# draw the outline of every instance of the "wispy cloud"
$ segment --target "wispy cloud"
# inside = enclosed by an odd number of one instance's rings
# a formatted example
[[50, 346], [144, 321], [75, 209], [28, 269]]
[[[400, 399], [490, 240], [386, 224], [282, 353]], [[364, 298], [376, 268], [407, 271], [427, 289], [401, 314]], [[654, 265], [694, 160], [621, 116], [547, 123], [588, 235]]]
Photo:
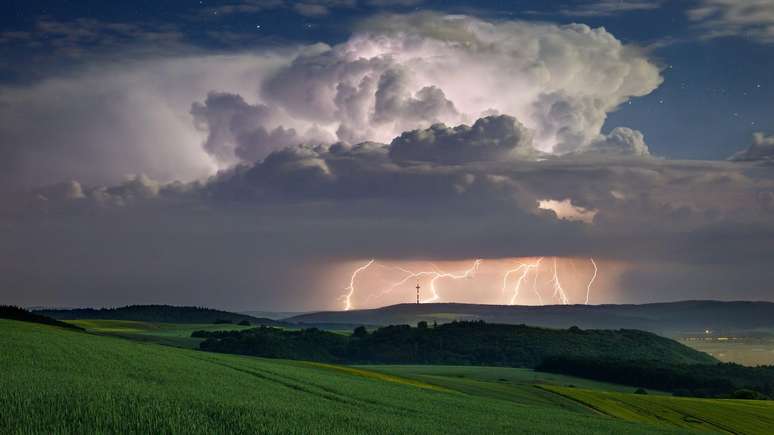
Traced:
[[774, 44], [774, 0], [700, 0], [699, 4], [688, 11], [688, 18], [696, 23], [704, 38], [709, 39], [733, 36], [744, 37], [765, 44]]
[[607, 16], [628, 12], [637, 11], [644, 11], [658, 9], [664, 3], [663, 0], [597, 0], [570, 7], [565, 7], [559, 10], [561, 15], [584, 17]]

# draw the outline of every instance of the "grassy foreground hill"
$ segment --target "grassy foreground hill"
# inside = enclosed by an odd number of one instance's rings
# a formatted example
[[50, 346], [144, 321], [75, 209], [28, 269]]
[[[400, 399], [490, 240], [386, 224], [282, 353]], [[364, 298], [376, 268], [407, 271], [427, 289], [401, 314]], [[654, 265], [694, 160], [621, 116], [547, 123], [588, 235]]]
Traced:
[[354, 368], [206, 353], [95, 335], [37, 324], [0, 320], [0, 410], [0, 427], [7, 433], [147, 433], [398, 434], [431, 433], [467, 434], [474, 433], [628, 433], [679, 433], [663, 425], [629, 423], [581, 409], [572, 410], [547, 404], [521, 404], [482, 395], [478, 396], [423, 382]]
[[664, 423], [689, 430], [699, 430], [720, 433], [747, 434], [769, 434], [774, 426], [774, 401], [745, 400], [691, 399], [687, 398], [628, 394], [552, 386], [543, 386], [544, 389], [557, 393], [591, 407], [600, 413], [633, 422], [654, 423]]

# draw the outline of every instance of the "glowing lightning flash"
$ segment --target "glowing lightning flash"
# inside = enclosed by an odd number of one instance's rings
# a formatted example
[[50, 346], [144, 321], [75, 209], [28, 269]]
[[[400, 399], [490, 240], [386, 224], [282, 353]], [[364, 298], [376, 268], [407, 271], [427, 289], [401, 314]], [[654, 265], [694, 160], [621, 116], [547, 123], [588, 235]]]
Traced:
[[553, 274], [552, 283], [554, 288], [554, 292], [553, 296], [559, 298], [564, 305], [569, 304], [569, 300], [563, 288], [559, 279], [557, 263], [557, 259], [555, 256], [553, 259]]
[[591, 287], [596, 278], [598, 270], [596, 263], [593, 258], [589, 258], [594, 268], [594, 271], [592, 276], [587, 286], [587, 289], [585, 303], [587, 306], [589, 303], [589, 298]]
[[[520, 271], [522, 272], [515, 284], [513, 288], [513, 292], [509, 304], [514, 306], [516, 298], [519, 296], [521, 286], [523, 282], [527, 277], [530, 271], [538, 268], [543, 259], [541, 257], [538, 261], [532, 264], [521, 264], [517, 267], [506, 272], [503, 278], [503, 283], [502, 292], [505, 293], [509, 276]], [[535, 291], [542, 304], [542, 298], [535, 287], [533, 290]]]
[[477, 271], [482, 261], [481, 259], [477, 259], [470, 268], [462, 272], [456, 274], [443, 272], [439, 270], [433, 272], [434, 276], [430, 282], [430, 288], [432, 295], [430, 298], [422, 301], [422, 303], [434, 302], [440, 298], [437, 292], [435, 284], [438, 279], [443, 278], [450, 278], [456, 280], [472, 277]]
[[355, 279], [359, 273], [365, 270], [373, 264], [375, 260], [371, 259], [368, 263], [358, 268], [352, 273], [349, 286], [345, 289], [349, 292], [344, 297], [345, 302], [345, 306], [344, 310], [348, 311], [352, 308], [351, 299], [355, 292]]
[[[424, 303], [434, 302], [440, 299], [437, 287], [438, 280], [445, 278], [456, 280], [471, 278], [477, 273], [482, 262], [482, 259], [476, 259], [470, 268], [459, 272], [451, 273], [440, 270], [437, 266], [433, 265], [431, 270], [424, 270], [416, 272], [399, 266], [382, 266], [398, 271], [404, 274], [402, 278], [389, 285], [376, 295], [369, 295], [367, 299], [385, 295], [414, 279], [429, 279], [429, 288], [431, 296], [419, 302]], [[512, 281], [511, 276], [516, 276], [516, 280], [511, 284], [509, 304], [514, 305], [521, 292], [522, 287], [529, 278], [529, 273], [533, 274], [532, 290], [536, 296], [540, 304], [544, 304], [543, 298], [539, 290], [538, 279], [544, 257], [540, 257], [534, 263], [520, 263], [515, 267], [505, 272], [502, 282], [502, 294], [507, 292]], [[352, 272], [346, 294], [342, 296], [345, 312], [352, 309], [352, 298], [356, 292], [355, 283], [359, 274], [369, 268], [376, 261], [372, 259]], [[549, 282], [553, 288], [553, 297], [558, 298], [561, 304], [568, 305], [570, 301], [560, 279], [557, 257], [553, 257], [553, 274]], [[599, 271], [596, 261], [592, 258], [588, 258], [593, 267], [593, 273], [586, 287], [585, 305], [589, 304], [591, 291]]]
[[410, 280], [416, 278], [431, 277], [429, 287], [432, 294], [430, 298], [420, 301], [421, 303], [434, 302], [440, 298], [437, 291], [436, 284], [437, 280], [441, 278], [450, 278], [456, 280], [472, 277], [477, 271], [482, 261], [481, 259], [477, 259], [469, 269], [456, 273], [443, 272], [433, 265], [433, 270], [416, 272], [400, 267], [395, 268], [406, 274], [402, 279], [392, 284], [381, 292], [385, 294], [406, 283]]

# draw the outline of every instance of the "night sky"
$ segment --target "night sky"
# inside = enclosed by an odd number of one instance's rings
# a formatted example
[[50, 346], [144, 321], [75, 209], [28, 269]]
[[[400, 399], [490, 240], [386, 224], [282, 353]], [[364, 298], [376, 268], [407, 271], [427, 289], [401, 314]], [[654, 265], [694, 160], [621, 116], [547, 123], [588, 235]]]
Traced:
[[[593, 257], [600, 270], [592, 303], [622, 303], [688, 299], [774, 300], [774, 74], [774, 0], [423, 1], [419, 0], [376, 0], [134, 1], [130, 2], [9, 0], [0, 4], [0, 240], [0, 302], [34, 306], [108, 306], [132, 303], [198, 304], [231, 309], [307, 310], [373, 306], [413, 300], [415, 277], [393, 290], [391, 285], [416, 272], [427, 290], [441, 269], [439, 300], [494, 303], [583, 303]], [[534, 276], [533, 297], [513, 295], [515, 281], [501, 285], [504, 272], [542, 258], [543, 276]], [[475, 259], [482, 259], [479, 279], [461, 279]], [[563, 275], [569, 301], [558, 292], [550, 274]], [[377, 261], [352, 284], [351, 273], [372, 259]]]

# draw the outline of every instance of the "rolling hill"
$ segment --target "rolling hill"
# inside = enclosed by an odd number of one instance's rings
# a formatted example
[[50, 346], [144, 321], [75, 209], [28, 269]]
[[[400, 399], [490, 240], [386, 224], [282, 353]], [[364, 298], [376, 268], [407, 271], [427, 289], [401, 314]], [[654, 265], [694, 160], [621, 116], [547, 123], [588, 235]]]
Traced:
[[202, 324], [219, 322], [230, 322], [235, 323], [246, 321], [254, 325], [271, 325], [280, 326], [284, 323], [270, 319], [206, 308], [186, 306], [154, 305], [133, 305], [115, 308], [105, 308], [97, 309], [89, 308], [67, 309], [43, 309], [34, 311], [34, 313], [60, 320], [82, 320], [87, 319], [120, 320], [148, 322]]
[[633, 305], [573, 305], [527, 306], [482, 305], [449, 303], [427, 304], [401, 304], [376, 309], [318, 312], [291, 317], [284, 320], [292, 323], [312, 325], [317, 324], [336, 325], [376, 325], [415, 324], [420, 321], [444, 323], [454, 320], [483, 320], [490, 323], [519, 324], [556, 328], [565, 328], [576, 326], [585, 329], [638, 329], [668, 336], [683, 334], [702, 334], [706, 330], [716, 333], [730, 333], [755, 330], [774, 331], [774, 303], [759, 302], [684, 301], [680, 302]]
[[656, 360], [671, 364], [716, 364], [717, 360], [706, 354], [699, 352], [670, 339], [647, 332], [635, 330], [582, 330], [574, 327], [567, 330], [540, 328], [521, 325], [488, 324], [482, 321], [469, 322], [453, 322], [432, 327], [422, 324], [416, 328], [405, 325], [383, 327], [369, 333], [363, 327], [350, 336], [316, 329], [296, 330], [263, 327], [236, 331], [196, 332], [195, 336], [206, 338], [200, 345], [201, 350], [267, 357], [296, 359], [343, 363], [411, 364], [458, 364], [518, 367], [536, 367], [547, 358], [563, 356], [604, 360]]
[[[507, 381], [470, 380], [464, 391], [399, 376], [356, 368], [296, 361], [272, 360], [202, 352], [83, 333], [39, 324], [0, 320], [0, 410], [0, 428], [9, 433], [261, 433], [284, 434], [321, 433], [331, 434], [506, 433], [565, 434], [590, 433], [625, 433], [630, 434], [687, 433], [669, 425], [630, 422], [600, 415], [561, 396], [535, 392], [536, 387], [524, 386], [508, 396], [507, 391], [511, 376], [501, 370], [496, 376]], [[574, 382], [566, 377], [560, 382]]]
[[59, 321], [43, 315], [32, 313], [24, 309], [14, 306], [0, 305], [0, 319], [5, 319], [43, 324], [78, 330], [84, 330], [79, 326]]

